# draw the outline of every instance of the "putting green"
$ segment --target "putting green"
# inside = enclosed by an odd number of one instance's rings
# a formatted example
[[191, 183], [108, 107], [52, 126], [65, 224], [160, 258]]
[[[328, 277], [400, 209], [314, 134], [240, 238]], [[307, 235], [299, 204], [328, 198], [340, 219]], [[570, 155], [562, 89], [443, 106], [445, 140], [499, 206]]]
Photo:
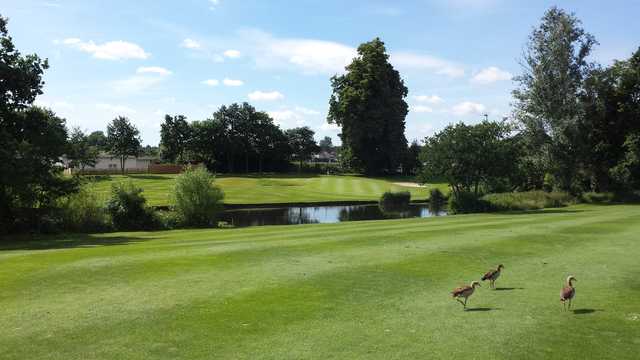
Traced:
[[[403, 181], [392, 178], [387, 179], [369, 178], [357, 176], [310, 176], [288, 175], [271, 175], [267, 176], [218, 176], [216, 182], [225, 193], [225, 203], [232, 204], [296, 203], [339, 201], [350, 201], [377, 200], [386, 191], [411, 191], [413, 199], [427, 199], [431, 187], [437, 187], [446, 192], [448, 187], [444, 184], [436, 184], [420, 187], [404, 186]], [[132, 181], [144, 189], [144, 194], [150, 205], [169, 205], [175, 177], [176, 175], [145, 175], [124, 176], [114, 175], [104, 178], [100, 177], [90, 185], [105, 198], [109, 195], [111, 184], [122, 181]]]
[[[636, 359], [640, 348], [640, 241], [640, 206], [625, 205], [607, 206], [579, 206], [528, 213], [467, 215], [420, 219], [369, 221], [334, 224], [145, 232], [46, 237], [37, 241], [14, 241], [0, 245], [0, 354], [2, 359], [253, 359], [313, 358], [370, 359], [444, 358], [487, 359]], [[485, 284], [470, 299], [467, 312], [448, 293], [456, 286], [478, 280], [483, 273], [500, 262], [506, 266], [494, 292]], [[574, 312], [563, 311], [559, 299], [560, 288], [569, 273], [578, 278]]]

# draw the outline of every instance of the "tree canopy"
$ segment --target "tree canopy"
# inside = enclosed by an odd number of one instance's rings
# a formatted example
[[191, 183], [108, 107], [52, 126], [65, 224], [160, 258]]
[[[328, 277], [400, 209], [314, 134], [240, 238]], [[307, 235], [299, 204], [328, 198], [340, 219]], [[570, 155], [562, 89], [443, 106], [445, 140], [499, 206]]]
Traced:
[[399, 166], [407, 146], [405, 135], [405, 118], [408, 112], [408, 106], [404, 99], [408, 95], [408, 90], [399, 74], [389, 62], [384, 43], [377, 38], [369, 42], [361, 44], [358, 48], [358, 56], [347, 66], [345, 75], [331, 77], [331, 83], [333, 91], [329, 103], [328, 122], [336, 124], [341, 127], [342, 153], [343, 157], [350, 157], [349, 161], [352, 165], [368, 174], [393, 173]]
[[121, 166], [121, 171], [124, 175], [126, 158], [138, 156], [141, 149], [141, 142], [139, 130], [132, 124], [128, 118], [120, 116], [114, 119], [107, 127], [107, 146], [110, 154], [115, 157], [119, 158]]

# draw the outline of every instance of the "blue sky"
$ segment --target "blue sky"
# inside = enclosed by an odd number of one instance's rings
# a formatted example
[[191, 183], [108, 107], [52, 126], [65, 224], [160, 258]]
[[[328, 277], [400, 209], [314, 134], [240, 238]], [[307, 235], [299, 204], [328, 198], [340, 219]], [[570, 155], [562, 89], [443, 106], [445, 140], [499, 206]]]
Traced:
[[338, 129], [326, 124], [331, 75], [340, 72], [353, 55], [358, 44], [379, 37], [385, 42], [393, 64], [399, 71], [409, 89], [410, 112], [407, 118], [407, 139], [421, 139], [453, 122], [462, 121], [470, 123], [480, 121], [484, 112], [496, 120], [509, 113], [513, 84], [510, 78], [521, 71], [518, 60], [529, 33], [549, 6], [556, 5], [576, 13], [599, 43], [591, 59], [605, 64], [627, 57], [640, 45], [640, 1], [525, 1], [487, 0], [377, 1], [183, 0], [177, 1], [3, 0], [0, 12], [10, 19], [9, 30], [18, 48], [24, 53], [34, 52], [49, 59], [51, 68], [45, 74], [45, 93], [37, 102], [51, 108], [73, 125], [87, 131], [106, 130], [106, 124], [117, 115], [127, 116], [140, 128], [144, 144], [158, 144], [159, 129], [165, 113], [186, 115], [191, 121], [204, 119], [223, 104], [248, 101], [258, 109], [269, 112], [283, 128], [307, 125], [315, 130], [317, 139], [328, 134], [338, 144]]

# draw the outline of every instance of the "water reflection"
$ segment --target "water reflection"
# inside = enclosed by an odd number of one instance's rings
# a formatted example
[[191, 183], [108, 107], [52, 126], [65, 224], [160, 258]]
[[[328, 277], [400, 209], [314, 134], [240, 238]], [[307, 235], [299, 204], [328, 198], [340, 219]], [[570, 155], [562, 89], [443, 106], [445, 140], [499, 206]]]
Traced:
[[239, 227], [270, 225], [285, 225], [319, 223], [334, 223], [348, 221], [389, 219], [406, 218], [422, 218], [447, 214], [441, 211], [432, 212], [426, 204], [412, 204], [405, 208], [392, 211], [384, 211], [376, 204], [366, 205], [326, 206], [300, 206], [269, 208], [225, 210], [220, 219], [234, 226]]

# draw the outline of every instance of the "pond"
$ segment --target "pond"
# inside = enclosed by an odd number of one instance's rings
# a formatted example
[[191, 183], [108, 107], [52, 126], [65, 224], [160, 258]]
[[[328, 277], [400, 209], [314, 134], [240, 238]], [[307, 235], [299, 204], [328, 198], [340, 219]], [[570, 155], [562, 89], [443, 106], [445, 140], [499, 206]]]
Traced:
[[359, 205], [352, 205], [302, 206], [289, 206], [247, 209], [235, 209], [225, 210], [221, 216], [221, 220], [236, 227], [272, 225], [287, 225], [321, 223], [335, 223], [348, 221], [411, 218], [421, 218], [446, 215], [445, 212], [432, 213], [429, 209], [428, 204], [412, 204], [398, 211], [390, 212], [383, 212], [377, 204], [361, 204]]

